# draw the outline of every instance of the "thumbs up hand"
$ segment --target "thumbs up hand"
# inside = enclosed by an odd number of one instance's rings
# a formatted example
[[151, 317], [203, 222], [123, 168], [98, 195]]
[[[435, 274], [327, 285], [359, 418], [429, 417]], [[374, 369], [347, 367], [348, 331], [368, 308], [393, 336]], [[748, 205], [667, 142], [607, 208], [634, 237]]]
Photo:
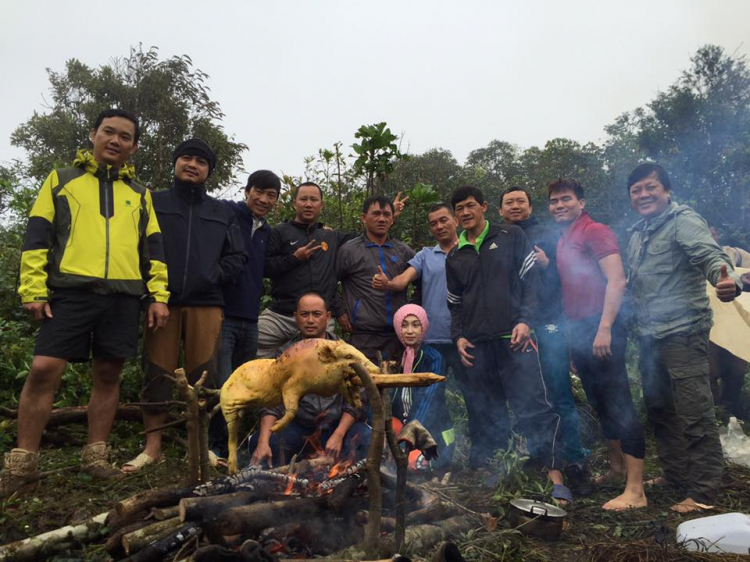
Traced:
[[390, 290], [388, 286], [389, 282], [388, 278], [386, 274], [383, 270], [381, 266], [378, 266], [378, 273], [373, 276], [372, 281], [372, 287], [378, 290], [386, 291]]
[[731, 302], [736, 297], [737, 291], [737, 286], [734, 280], [728, 276], [728, 272], [727, 265], [721, 265], [720, 275], [715, 287], [717, 298], [723, 302]]

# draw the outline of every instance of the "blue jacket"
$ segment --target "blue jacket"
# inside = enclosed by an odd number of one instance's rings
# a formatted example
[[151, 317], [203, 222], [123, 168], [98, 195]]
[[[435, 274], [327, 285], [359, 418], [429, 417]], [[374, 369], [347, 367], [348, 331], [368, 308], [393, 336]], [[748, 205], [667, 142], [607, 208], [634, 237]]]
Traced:
[[245, 202], [224, 200], [224, 203], [231, 208], [237, 218], [244, 243], [245, 250], [249, 258], [236, 281], [223, 285], [224, 303], [224, 317], [233, 317], [254, 322], [258, 320], [263, 289], [264, 266], [267, 244], [271, 229], [264, 219], [261, 226], [252, 235], [253, 221], [253, 216]]

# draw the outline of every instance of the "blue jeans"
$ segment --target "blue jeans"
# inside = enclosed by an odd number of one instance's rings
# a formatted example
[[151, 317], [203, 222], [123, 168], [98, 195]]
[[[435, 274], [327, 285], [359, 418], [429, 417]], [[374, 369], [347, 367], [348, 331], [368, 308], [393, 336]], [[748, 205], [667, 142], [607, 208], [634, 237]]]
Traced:
[[[222, 386], [236, 369], [243, 364], [256, 358], [258, 342], [258, 331], [257, 322], [234, 317], [225, 317], [222, 324], [221, 341], [221, 348], [219, 356], [218, 377], [218, 388]], [[209, 446], [218, 456], [226, 458], [228, 454], [227, 442], [228, 438], [226, 423], [220, 410], [212, 418], [209, 429]]]
[[[301, 459], [315, 453], [316, 446], [323, 450], [328, 439], [337, 427], [338, 422], [323, 425], [317, 428], [301, 425], [295, 418], [283, 431], [271, 435], [269, 444], [273, 454], [274, 466], [279, 466], [282, 462], [286, 464], [290, 461], [293, 455], [298, 454]], [[371, 428], [362, 422], [356, 422], [348, 431], [343, 441], [341, 454], [343, 458], [351, 458], [356, 461], [366, 458], [370, 444]], [[258, 433], [256, 432], [250, 438], [248, 442], [248, 450], [251, 456], [258, 444]], [[319, 441], [313, 445], [310, 439], [320, 429]]]
[[561, 452], [564, 460], [570, 463], [583, 463], [587, 458], [580, 439], [579, 428], [579, 416], [572, 392], [570, 374], [570, 365], [567, 336], [562, 325], [558, 324], [539, 325], [536, 330], [539, 350], [539, 357], [545, 383], [555, 411], [561, 417]]

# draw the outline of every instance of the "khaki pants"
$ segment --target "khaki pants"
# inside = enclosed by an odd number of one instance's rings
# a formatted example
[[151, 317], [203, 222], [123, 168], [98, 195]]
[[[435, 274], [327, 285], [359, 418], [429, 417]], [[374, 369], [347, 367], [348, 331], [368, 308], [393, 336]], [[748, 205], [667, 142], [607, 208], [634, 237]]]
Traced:
[[143, 361], [144, 365], [144, 379], [142, 398], [144, 402], [163, 402], [171, 400], [174, 383], [170, 378], [179, 364], [181, 341], [184, 349], [184, 365], [189, 383], [195, 384], [200, 378], [204, 370], [208, 372], [205, 387], [214, 388], [217, 380], [218, 357], [222, 320], [222, 308], [216, 307], [169, 306], [170, 315], [166, 326], [156, 331], [145, 328]]
[[708, 330], [694, 334], [677, 334], [660, 339], [649, 337], [639, 337], [640, 365], [644, 397], [649, 419], [654, 431], [658, 453], [665, 477], [670, 483], [685, 488], [687, 496], [700, 503], [710, 503], [714, 501], [719, 490], [724, 466], [723, 454], [715, 421], [714, 408], [709, 378], [708, 349]]

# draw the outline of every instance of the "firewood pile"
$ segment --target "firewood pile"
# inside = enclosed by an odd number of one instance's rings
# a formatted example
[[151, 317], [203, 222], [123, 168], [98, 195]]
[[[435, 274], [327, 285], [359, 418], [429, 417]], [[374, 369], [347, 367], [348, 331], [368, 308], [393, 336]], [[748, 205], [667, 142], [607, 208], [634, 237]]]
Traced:
[[[367, 461], [333, 463], [328, 458], [320, 458], [270, 470], [249, 467], [232, 476], [225, 476], [191, 488], [149, 491], [120, 502], [108, 515], [105, 524], [108, 529], [107, 549], [114, 558], [135, 561], [165, 560], [170, 554], [175, 561], [191, 556], [196, 560], [208, 560], [207, 556], [229, 555], [231, 551], [242, 552], [250, 540], [267, 554], [283, 558], [308, 558], [332, 555], [363, 540], [365, 526], [369, 518], [369, 502], [366, 473]], [[412, 541], [438, 541], [471, 529], [476, 522], [458, 514], [456, 506], [441, 500], [425, 487], [409, 484], [406, 488], [406, 525], [414, 527]], [[383, 470], [379, 475], [384, 490], [382, 529], [395, 531], [396, 477]], [[387, 533], [381, 533], [379, 539], [385, 550], [393, 550], [393, 538], [389, 542]]]

